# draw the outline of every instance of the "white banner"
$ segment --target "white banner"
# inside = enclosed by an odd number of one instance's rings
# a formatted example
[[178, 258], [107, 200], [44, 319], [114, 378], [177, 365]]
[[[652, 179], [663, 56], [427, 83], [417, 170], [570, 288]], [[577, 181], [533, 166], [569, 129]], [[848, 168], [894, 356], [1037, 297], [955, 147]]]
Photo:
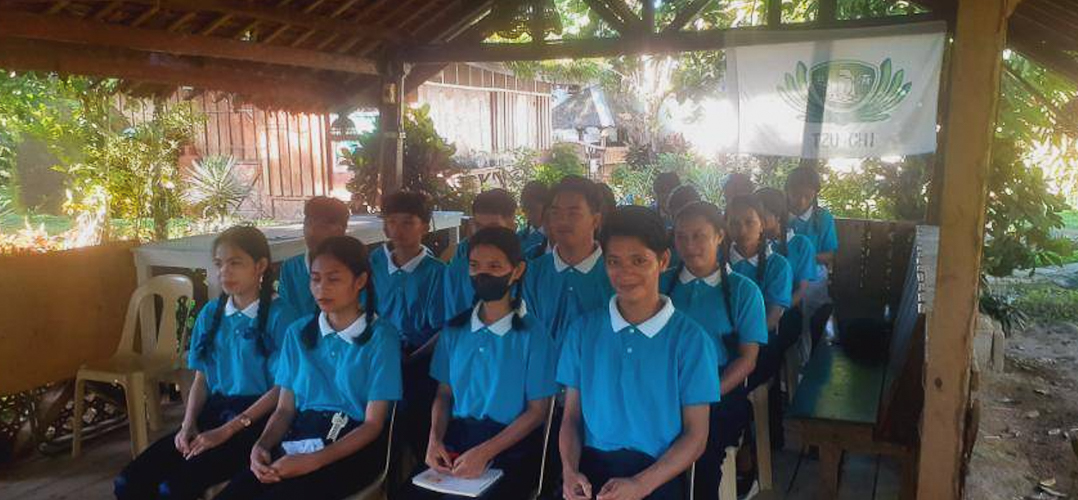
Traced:
[[825, 41], [739, 47], [727, 52], [727, 74], [731, 95], [737, 96], [738, 132], [736, 152], [742, 153], [817, 158], [859, 158], [929, 153], [936, 149], [938, 88], [945, 35], [941, 32], [888, 36], [876, 36]]

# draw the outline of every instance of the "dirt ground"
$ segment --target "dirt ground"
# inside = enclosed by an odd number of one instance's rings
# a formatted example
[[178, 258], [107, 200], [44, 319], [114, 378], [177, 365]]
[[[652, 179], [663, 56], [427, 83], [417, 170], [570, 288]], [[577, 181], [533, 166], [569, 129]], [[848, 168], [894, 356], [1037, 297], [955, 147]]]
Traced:
[[973, 500], [1049, 500], [1063, 498], [1078, 499], [1078, 445], [1073, 450], [1069, 439], [1078, 440], [1078, 324], [1060, 323], [1032, 325], [1008, 338], [1005, 369], [1003, 373], [982, 372], [980, 391], [980, 425], [967, 479], [966, 498]]

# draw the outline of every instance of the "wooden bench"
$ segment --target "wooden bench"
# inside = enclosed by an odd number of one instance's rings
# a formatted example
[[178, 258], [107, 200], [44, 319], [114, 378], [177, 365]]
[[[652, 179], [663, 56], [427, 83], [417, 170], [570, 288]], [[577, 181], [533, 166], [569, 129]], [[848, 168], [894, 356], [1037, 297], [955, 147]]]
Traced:
[[[864, 317], [883, 319], [883, 306], [890, 306], [895, 316], [886, 363], [873, 365], [853, 359], [839, 346], [820, 342], [804, 369], [788, 415], [788, 428], [800, 438], [801, 444], [817, 446], [820, 451], [820, 498], [837, 498], [842, 455], [846, 451], [895, 456], [902, 462], [903, 476], [901, 498], [914, 498], [915, 452], [919, 441], [918, 428], [923, 401], [923, 373], [926, 317], [933, 286], [938, 232], [935, 227], [916, 227], [905, 266], [899, 267], [905, 282], [904, 287], [880, 290], [878, 280], [897, 279], [890, 270], [871, 267], [872, 258], [868, 252], [862, 253], [860, 262], [842, 253], [837, 255], [832, 289], [836, 298], [836, 316], [842, 320]], [[867, 234], [894, 235], [892, 223], [869, 223], [862, 225]], [[893, 263], [896, 251], [901, 251], [902, 240], [891, 237], [884, 241], [899, 242], [899, 248], [888, 250], [882, 245], [870, 245], [878, 259], [889, 255]], [[851, 295], [843, 286], [854, 286], [858, 295]]]

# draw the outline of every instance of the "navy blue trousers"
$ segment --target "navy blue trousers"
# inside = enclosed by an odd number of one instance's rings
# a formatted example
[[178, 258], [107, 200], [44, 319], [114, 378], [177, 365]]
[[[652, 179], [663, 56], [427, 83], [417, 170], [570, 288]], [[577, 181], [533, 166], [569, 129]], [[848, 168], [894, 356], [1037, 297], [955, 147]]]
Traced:
[[[238, 472], [248, 467], [251, 448], [261, 434], [265, 418], [239, 433], [226, 442], [189, 460], [185, 460], [174, 445], [175, 431], [155, 442], [123, 469], [114, 482], [114, 494], [118, 500], [172, 499], [181, 500], [195, 500], [209, 487], [227, 480]], [[209, 397], [197, 419], [199, 431], [208, 431], [228, 422], [251, 405], [260, 396], [246, 396], [232, 397], [214, 395]]]

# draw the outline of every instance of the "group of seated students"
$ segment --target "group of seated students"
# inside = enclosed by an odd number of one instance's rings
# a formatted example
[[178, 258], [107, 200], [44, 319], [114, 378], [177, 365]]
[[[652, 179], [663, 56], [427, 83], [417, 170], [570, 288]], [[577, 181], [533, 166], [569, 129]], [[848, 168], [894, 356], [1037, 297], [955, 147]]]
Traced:
[[[216, 499], [342, 499], [375, 482], [384, 469], [391, 417], [395, 411], [393, 447], [407, 450], [394, 458], [395, 467], [417, 467], [390, 475], [388, 497], [404, 499], [453, 498], [413, 485], [409, 478], [428, 468], [449, 476], [474, 479], [493, 466], [505, 473], [481, 498], [518, 500], [535, 493], [543, 456], [543, 430], [554, 407], [547, 475], [556, 479], [545, 493], [572, 500], [671, 499], [717, 499], [724, 449], [738, 444], [751, 419], [747, 393], [775, 376], [784, 350], [801, 335], [800, 314], [826, 277], [818, 273], [836, 247], [833, 218], [815, 202], [821, 183], [817, 172], [803, 167], [790, 174], [784, 191], [754, 188], [733, 175], [725, 188], [726, 212], [665, 173], [655, 181], [657, 207], [615, 206], [610, 189], [581, 177], [568, 176], [551, 188], [530, 182], [520, 194], [526, 225], [516, 232], [517, 203], [505, 189], [481, 192], [473, 202], [473, 235], [459, 243], [446, 264], [421, 243], [433, 217], [428, 198], [417, 192], [396, 192], [383, 199], [382, 214], [387, 243], [373, 250], [346, 234], [349, 212], [343, 202], [322, 196], [305, 203], [304, 236], [308, 251], [285, 261], [276, 280], [267, 239], [252, 227], [231, 227], [214, 239], [212, 253], [223, 293], [201, 310], [194, 327], [187, 361], [194, 375], [181, 428], [150, 446], [124, 469], [114, 483], [117, 499], [197, 499], [213, 486], [227, 482]], [[692, 485], [685, 473], [696, 463]]]

